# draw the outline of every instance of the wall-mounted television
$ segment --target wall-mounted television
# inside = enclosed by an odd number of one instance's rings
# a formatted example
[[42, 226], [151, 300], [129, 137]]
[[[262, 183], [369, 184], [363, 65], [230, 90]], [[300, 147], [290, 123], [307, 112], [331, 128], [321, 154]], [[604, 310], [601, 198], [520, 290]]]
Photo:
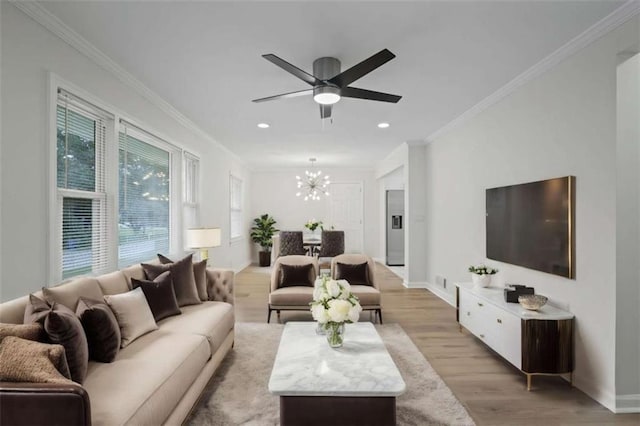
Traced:
[[496, 188], [486, 189], [486, 254], [487, 258], [521, 266], [569, 278], [575, 278], [575, 235], [574, 231], [575, 217], [575, 177], [568, 176], [546, 180]]

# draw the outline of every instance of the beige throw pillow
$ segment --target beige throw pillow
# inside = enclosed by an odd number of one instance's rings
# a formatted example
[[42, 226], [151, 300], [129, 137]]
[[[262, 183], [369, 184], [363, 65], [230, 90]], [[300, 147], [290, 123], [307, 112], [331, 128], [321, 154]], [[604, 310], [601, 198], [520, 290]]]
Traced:
[[139, 337], [158, 328], [150, 308], [143, 292], [140, 287], [126, 293], [104, 296], [104, 299], [113, 311], [120, 327], [121, 337], [121, 348], [124, 348]]
[[23, 339], [18, 337], [7, 336], [0, 343], [0, 381], [43, 383], [71, 384], [70, 375], [65, 355], [65, 350], [63, 346], [56, 344], [47, 344]]

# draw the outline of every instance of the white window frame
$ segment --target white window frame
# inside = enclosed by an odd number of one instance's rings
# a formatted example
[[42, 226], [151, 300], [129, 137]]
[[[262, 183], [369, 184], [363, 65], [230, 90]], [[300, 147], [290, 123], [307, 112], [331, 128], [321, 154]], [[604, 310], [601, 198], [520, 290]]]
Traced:
[[[229, 176], [229, 241], [231, 243], [245, 239], [246, 231], [242, 225], [244, 224], [244, 184], [243, 180], [231, 173]], [[234, 235], [233, 222], [234, 213], [240, 216], [239, 223], [239, 233]], [[235, 186], [239, 187], [239, 194], [234, 197]], [[240, 206], [234, 206], [233, 203], [235, 197], [238, 201]]]
[[[57, 118], [58, 90], [60, 89], [110, 115], [105, 131], [104, 156], [104, 197], [106, 201], [106, 224], [104, 228], [104, 234], [107, 241], [107, 264], [106, 271], [94, 271], [91, 275], [118, 269], [118, 237], [119, 145], [120, 120], [123, 120], [143, 133], [147, 133], [147, 140], [153, 140], [151, 144], [170, 152], [170, 171], [171, 175], [170, 194], [170, 251], [174, 252], [182, 248], [183, 233], [182, 229], [183, 173], [183, 149], [149, 126], [132, 118], [128, 114], [96, 97], [82, 88], [60, 77], [54, 73], [49, 72], [47, 83], [47, 128], [46, 141], [48, 160], [47, 164], [48, 188], [48, 229], [47, 244], [50, 253], [46, 260], [48, 273], [46, 285], [51, 286], [61, 282], [62, 278], [61, 262], [62, 258], [62, 238], [61, 203], [57, 186]], [[64, 190], [65, 196], [75, 196], [74, 190]]]
[[[200, 158], [196, 155], [190, 152], [184, 150], [183, 155], [183, 200], [182, 204], [183, 208], [184, 229], [191, 227], [198, 227], [200, 224], [200, 191], [201, 185], [200, 174]], [[186, 218], [189, 214], [190, 211], [194, 223], [187, 224]], [[185, 250], [190, 248], [184, 246]]]

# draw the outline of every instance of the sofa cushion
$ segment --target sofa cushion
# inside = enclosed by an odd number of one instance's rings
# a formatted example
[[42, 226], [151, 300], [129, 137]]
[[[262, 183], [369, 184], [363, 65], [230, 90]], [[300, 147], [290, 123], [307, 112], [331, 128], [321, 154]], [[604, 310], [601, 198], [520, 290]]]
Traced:
[[381, 295], [379, 291], [375, 288], [371, 286], [367, 285], [351, 285], [351, 291], [354, 295], [358, 297], [360, 305], [362, 306], [381, 305]]
[[368, 277], [368, 263], [364, 262], [359, 264], [351, 264], [336, 262], [336, 270], [335, 279], [338, 280], [343, 279], [349, 282], [350, 285], [370, 285]]
[[198, 305], [187, 306], [182, 308], [183, 315], [168, 318], [158, 323], [160, 330], [175, 333], [187, 333], [200, 335], [206, 337], [210, 345], [212, 354], [215, 353], [230, 331], [234, 328], [235, 320], [234, 313], [232, 305], [222, 302], [209, 301]]
[[293, 287], [286, 287], [275, 290], [269, 294], [269, 302], [271, 305], [282, 306], [304, 306], [313, 301], [313, 287], [305, 286], [295, 286]]
[[113, 312], [107, 304], [102, 300], [98, 301], [80, 297], [76, 311], [76, 314], [79, 318], [85, 331], [89, 349], [89, 358], [96, 361], [103, 362], [112, 362], [119, 351], [121, 340], [120, 328], [116, 318]]
[[14, 324], [0, 323], [0, 342], [6, 337], [11, 336], [33, 341], [43, 341], [45, 334], [42, 326], [40, 323], [20, 324]]
[[56, 302], [65, 306], [75, 312], [79, 297], [84, 297], [95, 300], [102, 300], [103, 294], [96, 278], [88, 277], [81, 277], [54, 287], [43, 288], [42, 290], [44, 297], [49, 303]]
[[279, 286], [280, 288], [298, 286], [314, 286], [313, 281], [309, 278], [314, 266], [313, 264], [297, 265], [289, 265], [284, 263], [280, 265], [280, 277]]
[[124, 293], [130, 290], [130, 287], [126, 278], [125, 274], [121, 271], [115, 271], [110, 273], [102, 275], [97, 277], [98, 282], [104, 295], [108, 295]]
[[131, 278], [133, 289], [141, 287], [155, 320], [157, 321], [175, 315], [180, 315], [181, 311], [178, 306], [175, 294], [170, 271], [166, 271], [153, 280], [139, 280], [135, 278]]
[[29, 296], [30, 301], [25, 310], [24, 322], [27, 323], [37, 322], [43, 325], [46, 334], [50, 342], [55, 344], [59, 344], [64, 347], [67, 361], [72, 380], [78, 383], [83, 383], [86, 376], [89, 355], [87, 339], [80, 321], [73, 311], [61, 304], [54, 302], [50, 305], [46, 302], [33, 295]]
[[127, 283], [128, 289], [132, 288], [131, 282], [131, 278], [135, 278], [140, 280], [147, 279], [141, 264], [136, 264], [131, 266], [130, 266], [121, 270], [125, 277]]
[[119, 325], [121, 334], [121, 348], [124, 348], [141, 336], [158, 328], [150, 308], [142, 290], [138, 288], [129, 292], [116, 295], [110, 295], [104, 296], [104, 299], [114, 313]]
[[176, 298], [180, 307], [188, 305], [197, 304], [201, 303], [196, 287], [192, 261], [192, 253], [184, 258], [176, 262], [168, 264], [154, 264], [142, 263], [146, 279], [153, 280], [161, 274], [167, 271], [171, 271], [171, 274]]
[[200, 373], [211, 354], [207, 340], [202, 336], [196, 334], [180, 333], [171, 333], [159, 330], [141, 337], [119, 352], [114, 362], [107, 364], [90, 362], [88, 374], [84, 386], [91, 399], [92, 422], [94, 426], [131, 424], [140, 425], [162, 425]]
[[[197, 262], [193, 261], [193, 267], [194, 277], [198, 295], [201, 301], [205, 301], [208, 300], [207, 289], [207, 280], [206, 273], [207, 263], [207, 259], [205, 259]], [[174, 261], [164, 255], [157, 253], [158, 259], [161, 264], [167, 264], [174, 263]]]
[[63, 346], [56, 344], [49, 344], [28, 340], [13, 336], [7, 336], [0, 344], [0, 380], [14, 382], [48, 383], [71, 384], [70, 375], [65, 355], [65, 350]]

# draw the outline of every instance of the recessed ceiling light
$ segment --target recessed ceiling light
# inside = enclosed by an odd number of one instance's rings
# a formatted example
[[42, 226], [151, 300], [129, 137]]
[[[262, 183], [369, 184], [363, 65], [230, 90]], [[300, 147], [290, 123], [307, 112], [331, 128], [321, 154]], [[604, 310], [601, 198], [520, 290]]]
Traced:
[[270, 127], [270, 125], [266, 123], [261, 123], [257, 124], [258, 127], [262, 129], [265, 129]]
[[387, 128], [391, 125], [390, 124], [386, 122], [382, 122], [377, 125], [380, 128]]

